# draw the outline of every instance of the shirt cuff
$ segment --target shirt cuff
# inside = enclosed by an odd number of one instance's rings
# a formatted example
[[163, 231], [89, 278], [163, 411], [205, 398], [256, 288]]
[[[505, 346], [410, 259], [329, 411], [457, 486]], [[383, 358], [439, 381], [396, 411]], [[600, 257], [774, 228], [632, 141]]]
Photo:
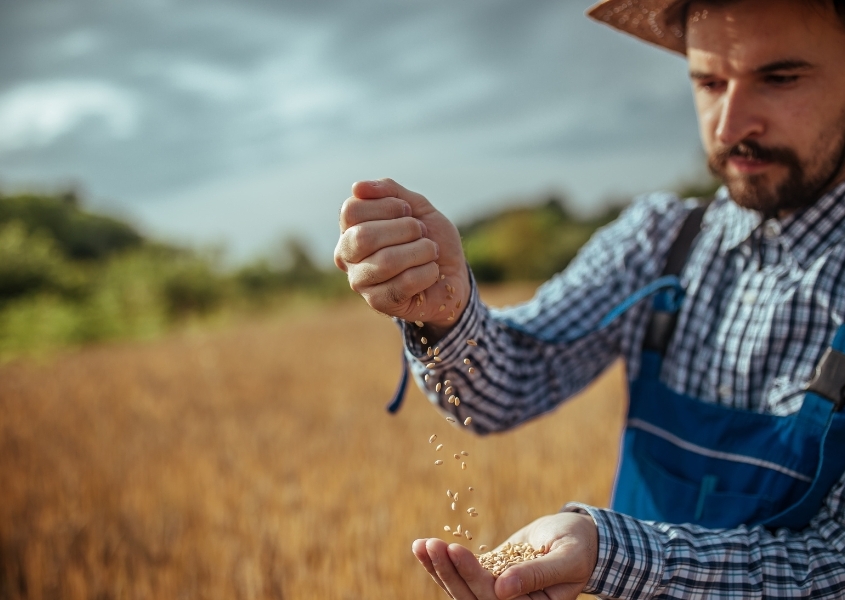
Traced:
[[[466, 355], [467, 340], [478, 337], [481, 325], [480, 317], [486, 309], [480, 300], [476, 283], [470, 269], [469, 274], [470, 296], [466, 307], [454, 325], [445, 336], [435, 344], [440, 350], [438, 355], [442, 360], [436, 366], [436, 370], [443, 370], [458, 366]], [[423, 345], [420, 341], [422, 329], [412, 322], [401, 321], [406, 355], [415, 374], [425, 370], [418, 368], [432, 361], [426, 354], [427, 348], [433, 344]]]
[[562, 512], [577, 512], [590, 515], [596, 524], [598, 533], [598, 559], [594, 571], [582, 593], [604, 597], [631, 600], [655, 597], [660, 587], [665, 567], [663, 544], [659, 533], [647, 523], [616, 512], [579, 503], [570, 503], [563, 507]]

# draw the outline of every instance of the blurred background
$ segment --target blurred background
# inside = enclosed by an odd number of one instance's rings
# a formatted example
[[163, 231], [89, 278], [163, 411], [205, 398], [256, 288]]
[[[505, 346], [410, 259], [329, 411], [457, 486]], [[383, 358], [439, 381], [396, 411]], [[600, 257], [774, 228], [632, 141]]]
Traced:
[[[425, 195], [461, 227], [467, 256], [491, 303], [528, 299], [538, 283], [564, 267], [595, 228], [610, 221], [635, 194], [666, 188], [694, 196], [713, 187], [704, 168], [684, 61], [586, 20], [583, 0], [356, 1], [184, 0], [0, 0], [0, 506], [0, 598], [270, 597], [279, 598], [438, 597], [439, 593], [405, 558], [410, 539], [442, 529], [426, 509], [433, 476], [401, 472], [439, 419], [418, 396], [404, 415], [391, 420], [380, 412], [397, 376], [399, 339], [390, 323], [365, 309], [331, 265], [339, 208], [354, 180], [388, 176]], [[487, 441], [467, 440], [488, 470], [489, 544], [572, 498], [604, 503], [615, 458], [615, 426], [603, 428], [610, 437], [580, 439], [581, 418], [616, 423], [623, 398], [619, 367], [599, 389], [549, 418], [559, 420]], [[571, 463], [550, 482], [563, 454], [588, 456], [597, 469]], [[519, 447], [548, 435], [527, 471]], [[356, 542], [397, 549], [361, 556]], [[369, 372], [358, 362], [362, 343], [369, 353]], [[384, 456], [387, 447], [407, 456]]]

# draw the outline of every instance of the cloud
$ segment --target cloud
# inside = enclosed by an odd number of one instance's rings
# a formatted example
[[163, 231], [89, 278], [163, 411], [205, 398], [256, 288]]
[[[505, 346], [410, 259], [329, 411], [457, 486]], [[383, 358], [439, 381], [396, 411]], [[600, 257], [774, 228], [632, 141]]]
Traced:
[[97, 81], [48, 81], [22, 84], [0, 96], [0, 150], [11, 151], [34, 147], [45, 147], [90, 120], [98, 122], [105, 127], [106, 132], [111, 138], [126, 139], [135, 133], [139, 115], [138, 103], [132, 94], [109, 83]]

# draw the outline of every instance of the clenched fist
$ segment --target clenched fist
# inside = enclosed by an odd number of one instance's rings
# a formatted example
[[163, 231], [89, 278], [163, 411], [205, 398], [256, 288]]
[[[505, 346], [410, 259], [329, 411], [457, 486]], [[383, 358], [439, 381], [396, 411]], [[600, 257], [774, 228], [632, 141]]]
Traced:
[[352, 188], [353, 196], [344, 201], [340, 214], [340, 236], [334, 255], [337, 266], [347, 273], [350, 287], [363, 296], [370, 306], [379, 312], [411, 322], [422, 320], [431, 336], [440, 337], [454, 325], [467, 305], [470, 292], [469, 277], [457, 228], [424, 197], [408, 190], [390, 179], [356, 182]]

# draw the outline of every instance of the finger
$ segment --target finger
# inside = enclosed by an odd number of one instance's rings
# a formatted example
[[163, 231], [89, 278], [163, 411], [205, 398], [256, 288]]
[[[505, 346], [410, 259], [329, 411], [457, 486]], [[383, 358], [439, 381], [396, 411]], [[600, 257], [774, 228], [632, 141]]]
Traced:
[[449, 556], [448, 547], [444, 541], [437, 539], [430, 539], [426, 541], [426, 548], [435, 571], [440, 579], [444, 584], [446, 588], [455, 600], [478, 600], [456, 570]]
[[358, 293], [364, 293], [367, 288], [383, 283], [395, 277], [406, 270], [436, 261], [439, 255], [439, 250], [436, 243], [426, 238], [423, 238], [409, 243], [380, 249], [356, 264], [349, 264], [348, 269], [350, 286]]
[[410, 321], [417, 320], [418, 315], [409, 313], [412, 297], [416, 294], [427, 289], [439, 280], [439, 268], [437, 263], [431, 262], [421, 266], [408, 269], [392, 279], [382, 284], [368, 288], [361, 292], [368, 304], [377, 311], [393, 316], [404, 318]]
[[426, 548], [427, 539], [417, 539], [412, 544], [412, 551], [416, 557], [436, 583], [451, 597], [452, 597], [444, 584], [440, 579], [432, 564]]
[[495, 579], [491, 572], [483, 568], [473, 554], [469, 550], [458, 544], [453, 544], [448, 547], [449, 557], [457, 572], [478, 600], [497, 600], [494, 590]]
[[426, 198], [420, 194], [409, 190], [391, 179], [385, 178], [380, 180], [356, 182], [352, 188], [353, 195], [358, 198], [365, 199], [372, 199], [392, 197], [406, 201], [411, 207], [413, 216], [419, 217], [435, 209]]
[[427, 230], [426, 225], [419, 220], [409, 217], [390, 220], [370, 221], [349, 227], [340, 237], [336, 251], [336, 258], [347, 263], [357, 263], [380, 249], [412, 242], [426, 236]]
[[571, 583], [571, 579], [566, 571], [566, 563], [559, 555], [547, 554], [526, 562], [511, 566], [496, 580], [495, 589], [498, 597], [502, 600], [510, 600], [524, 594], [546, 589], [559, 584]]
[[383, 220], [390, 220], [398, 218], [411, 216], [412, 209], [407, 201], [394, 197], [387, 197], [376, 199], [363, 199], [352, 197], [343, 202], [340, 213], [339, 222], [341, 233], [345, 232], [351, 226], [370, 221]]

